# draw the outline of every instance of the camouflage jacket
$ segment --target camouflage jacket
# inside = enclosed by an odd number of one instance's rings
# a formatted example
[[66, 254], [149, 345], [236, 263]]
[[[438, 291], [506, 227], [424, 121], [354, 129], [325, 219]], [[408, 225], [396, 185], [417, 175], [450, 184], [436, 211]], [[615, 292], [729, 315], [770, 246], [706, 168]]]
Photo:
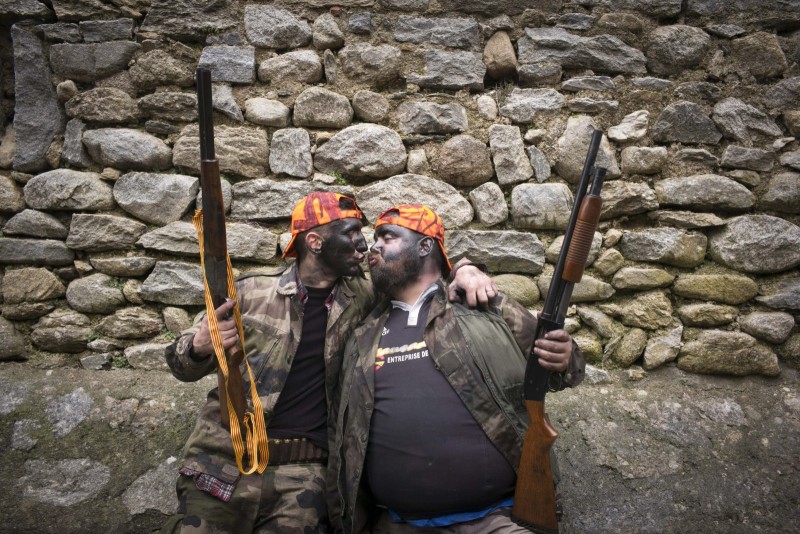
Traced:
[[[255, 378], [258, 392], [263, 406], [268, 434], [270, 418], [286, 380], [299, 343], [302, 327], [302, 305], [298, 296], [297, 269], [295, 264], [287, 269], [277, 270], [269, 274], [247, 274], [237, 279], [237, 292], [244, 330], [245, 352]], [[339, 279], [328, 318], [324, 353], [325, 363], [325, 383], [328, 406], [334, 406], [333, 395], [338, 382], [345, 343], [358, 323], [376, 305], [371, 283], [362, 278], [348, 277]], [[230, 435], [220, 423], [218, 392], [215, 387], [210, 393], [185, 448], [184, 466], [195, 472], [208, 474], [228, 484], [234, 483], [239, 477]], [[174, 376], [182, 381], [195, 381], [216, 370], [216, 359], [212, 356], [199, 361], [190, 356], [193, 337], [199, 328], [201, 314], [193, 327], [185, 331], [176, 342], [174, 353], [168, 354], [167, 362]], [[329, 413], [329, 436], [333, 438], [335, 417]], [[249, 392], [249, 380], [242, 366], [244, 380]], [[248, 410], [253, 408], [248, 397]]]
[[[435, 367], [442, 372], [487, 436], [516, 470], [528, 424], [528, 416], [523, 403], [523, 386], [526, 358], [532, 349], [536, 320], [527, 310], [515, 302], [503, 297], [495, 313], [473, 310], [448, 302], [445, 285], [440, 282], [440, 288], [434, 296], [426, 323], [424, 338]], [[328, 506], [334, 527], [345, 532], [365, 532], [372, 508], [369, 492], [364, 489], [362, 477], [374, 402], [374, 363], [379, 341], [391, 304], [387, 301], [379, 305], [359, 327], [346, 345], [335, 438], [328, 465], [328, 479], [335, 487], [328, 488]], [[575, 386], [583, 379], [585, 364], [581, 351], [573, 343], [573, 353], [569, 366], [550, 387], [560, 388]]]

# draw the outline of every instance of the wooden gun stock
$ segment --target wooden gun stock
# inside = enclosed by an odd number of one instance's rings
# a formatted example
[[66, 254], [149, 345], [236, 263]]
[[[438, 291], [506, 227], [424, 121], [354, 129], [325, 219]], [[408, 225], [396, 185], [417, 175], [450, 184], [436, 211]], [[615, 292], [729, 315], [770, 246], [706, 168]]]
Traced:
[[530, 428], [537, 431], [528, 431], [523, 446], [518, 472], [512, 516], [517, 523], [535, 532], [558, 533], [558, 524], [550, 452], [558, 434], [550, 424], [544, 409], [544, 401], [525, 400], [525, 406], [530, 420]]
[[[224, 209], [218, 162], [215, 158], [211, 96], [211, 78], [210, 71], [206, 69], [197, 69], [197, 90], [200, 127], [201, 178], [203, 225], [203, 244], [205, 275], [214, 310], [223, 304], [228, 296], [227, 248]], [[243, 362], [244, 354], [242, 346], [238, 344], [233, 350], [229, 350], [227, 356], [228, 378], [226, 383], [223, 373], [218, 369], [218, 385], [221, 423], [229, 429], [230, 421], [227, 400], [228, 394], [237, 417], [237, 421], [242, 422], [246, 411], [246, 389], [239, 365]]]
[[[544, 401], [549, 384], [549, 372], [541, 367], [536, 356], [531, 353], [526, 369], [524, 387], [524, 402], [529, 418], [529, 428], [525, 437], [518, 472], [512, 515], [514, 521], [534, 532], [553, 534], [559, 532], [550, 451], [558, 435], [550, 424], [545, 412]], [[593, 168], [603, 133], [598, 130], [593, 133], [571, 215], [543, 309], [538, 320], [534, 340], [541, 339], [549, 331], [562, 329], [574, 284], [580, 282], [600, 215], [601, 207], [600, 193], [606, 169]], [[591, 190], [586, 194], [591, 176]]]

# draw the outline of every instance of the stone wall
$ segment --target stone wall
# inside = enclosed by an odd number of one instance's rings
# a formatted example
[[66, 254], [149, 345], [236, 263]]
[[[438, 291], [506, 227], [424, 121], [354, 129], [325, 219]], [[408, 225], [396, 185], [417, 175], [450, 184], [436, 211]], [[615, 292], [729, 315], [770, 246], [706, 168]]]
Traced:
[[331, 189], [354, 194], [371, 220], [392, 203], [427, 202], [445, 218], [449, 253], [486, 263], [503, 289], [534, 310], [542, 306], [592, 127], [605, 131], [599, 162], [608, 169], [603, 212], [583, 282], [576, 287], [567, 325], [593, 364], [583, 387], [547, 398], [564, 476], [565, 530], [579, 532], [729, 532], [743, 529], [785, 531], [798, 522], [798, 371], [800, 350], [800, 100], [800, 4], [795, 0], [340, 0], [241, 1], [237, 0], [6, 0], [0, 3], [0, 454], [0, 532], [151, 532], [176, 506], [173, 488], [182, 446], [215, 376], [184, 385], [164, 371], [164, 349], [203, 306], [196, 238], [189, 221], [197, 203], [199, 158], [194, 70], [201, 65], [213, 70], [217, 153], [224, 178], [230, 253], [239, 272], [279, 263], [292, 205], [310, 190]]
[[609, 169], [601, 218], [585, 277], [575, 290], [569, 328], [594, 365], [654, 369], [673, 360], [685, 372], [776, 375], [780, 359], [798, 363], [800, 342], [795, 325], [800, 306], [800, 148], [794, 136], [800, 133], [800, 5], [780, 0], [729, 3], [706, 0], [610, 0], [560, 1], [296, 0], [272, 3], [136, 0], [106, 4], [88, 0], [10, 1], [0, 7], [3, 93], [0, 168], [1, 359], [29, 359], [56, 365], [163, 367], [163, 349], [202, 304], [196, 238], [189, 220], [197, 203], [199, 164], [194, 69], [207, 66], [213, 75], [217, 151], [228, 201], [230, 254], [240, 271], [278, 262], [292, 204], [313, 189], [353, 192], [371, 220], [391, 204], [413, 200], [434, 206], [447, 224], [449, 254], [487, 263], [503, 289], [535, 309], [546, 292], [592, 128], [605, 130], [598, 162]]

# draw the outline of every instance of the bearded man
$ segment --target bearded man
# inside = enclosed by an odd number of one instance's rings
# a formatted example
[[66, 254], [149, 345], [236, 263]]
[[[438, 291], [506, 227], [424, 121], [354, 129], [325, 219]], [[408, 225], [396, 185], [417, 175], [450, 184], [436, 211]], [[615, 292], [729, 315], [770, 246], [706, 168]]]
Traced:
[[532, 345], [537, 321], [526, 309], [502, 296], [491, 311], [484, 312], [448, 302], [444, 279], [452, 269], [444, 248], [444, 229], [440, 218], [429, 207], [403, 204], [385, 211], [375, 224], [375, 241], [368, 259], [374, 287], [388, 296], [357, 329], [346, 345], [334, 444], [329, 462], [330, 478], [337, 485], [329, 490], [329, 505], [335, 526], [345, 532], [412, 533], [445, 531], [449, 533], [528, 532], [510, 519], [517, 468], [529, 419], [521, 398], [527, 356], [539, 358], [541, 366], [551, 372], [551, 390], [576, 385], [582, 380], [585, 366], [582, 355], [565, 330], [552, 331]]

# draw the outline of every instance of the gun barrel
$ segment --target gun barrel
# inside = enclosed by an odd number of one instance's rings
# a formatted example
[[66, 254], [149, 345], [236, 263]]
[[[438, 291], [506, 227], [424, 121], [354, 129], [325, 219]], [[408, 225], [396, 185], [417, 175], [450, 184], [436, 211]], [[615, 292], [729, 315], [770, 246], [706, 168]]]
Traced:
[[199, 130], [201, 161], [215, 160], [215, 155], [213, 125], [213, 115], [211, 74], [210, 70], [203, 68], [196, 69], [196, 76], [198, 107], [200, 128]]
[[543, 318], [559, 322], [556, 313], [561, 308], [559, 300], [563, 290], [563, 282], [562, 275], [566, 258], [565, 251], [569, 250], [580, 207], [589, 185], [589, 181], [602, 138], [602, 130], [595, 130], [592, 135], [578, 186], [576, 190], [575, 201], [565, 233], [562, 246], [541, 315]]

